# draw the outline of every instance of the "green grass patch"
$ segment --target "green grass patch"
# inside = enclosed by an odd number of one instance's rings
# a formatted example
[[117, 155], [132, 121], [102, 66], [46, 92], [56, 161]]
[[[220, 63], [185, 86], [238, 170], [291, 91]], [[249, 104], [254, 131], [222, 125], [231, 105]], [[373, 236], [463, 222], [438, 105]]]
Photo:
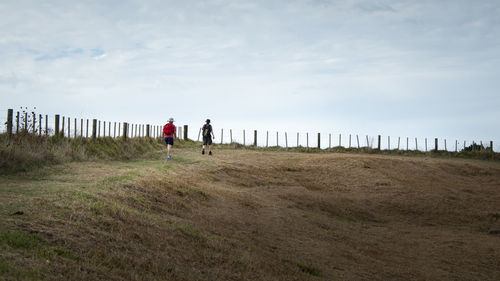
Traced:
[[305, 273], [309, 274], [313, 276], [320, 276], [320, 270], [311, 265], [298, 262], [296, 263], [300, 270]]
[[[41, 280], [46, 279], [43, 277], [46, 270], [40, 269], [29, 269], [25, 270], [19, 269], [5, 261], [0, 257], [0, 280]], [[2, 277], [2, 276], [9, 277], [4, 279]]]
[[9, 264], [0, 257], [0, 274], [4, 274], [6, 273], [13, 272], [15, 269]]
[[489, 213], [488, 216], [495, 220], [495, 221], [499, 219], [500, 219], [500, 214], [498, 213]]
[[171, 222], [166, 225], [172, 228], [176, 229], [180, 231], [186, 235], [189, 236], [196, 238], [214, 239], [216, 236], [215, 234], [205, 231], [200, 230], [188, 225], [180, 224], [175, 222]]
[[0, 248], [3, 249], [21, 250], [25, 250], [35, 255], [36, 257], [46, 259], [53, 259], [59, 256], [65, 258], [75, 260], [79, 260], [78, 256], [73, 253], [69, 250], [64, 247], [60, 246], [51, 246], [46, 243], [39, 238], [36, 234], [29, 233], [24, 231], [2, 231], [0, 234]]
[[0, 233], [0, 244], [8, 245], [13, 248], [18, 248], [31, 249], [35, 248], [39, 245], [40, 241], [35, 235], [24, 232], [14, 231], [9, 231]]

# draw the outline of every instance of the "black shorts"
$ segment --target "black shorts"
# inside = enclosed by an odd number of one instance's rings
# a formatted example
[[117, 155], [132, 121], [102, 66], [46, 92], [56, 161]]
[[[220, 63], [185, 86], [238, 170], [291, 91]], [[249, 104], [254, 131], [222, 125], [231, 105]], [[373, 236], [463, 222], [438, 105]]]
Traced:
[[203, 137], [203, 145], [212, 145], [212, 137], [210, 136], [206, 136], [208, 137]]
[[165, 137], [164, 139], [167, 145], [170, 145], [168, 144], [172, 145], [174, 144], [174, 140], [173, 137]]

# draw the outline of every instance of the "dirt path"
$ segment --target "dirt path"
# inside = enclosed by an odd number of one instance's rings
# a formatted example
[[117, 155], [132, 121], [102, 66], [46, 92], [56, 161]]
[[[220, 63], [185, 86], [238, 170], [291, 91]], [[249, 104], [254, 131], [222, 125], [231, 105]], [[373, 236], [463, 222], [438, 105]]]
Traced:
[[[318, 154], [232, 150], [217, 151], [213, 157], [203, 156], [196, 149], [176, 149], [173, 162], [153, 161], [75, 163], [30, 174], [0, 178], [1, 233], [0, 277], [36, 276], [42, 279], [108, 280], [418, 280], [500, 280], [500, 219], [500, 164], [493, 162], [435, 158], [340, 154]], [[11, 241], [10, 236], [24, 233], [39, 242], [36, 246], [24, 247]], [[12, 215], [21, 210], [23, 215]]]

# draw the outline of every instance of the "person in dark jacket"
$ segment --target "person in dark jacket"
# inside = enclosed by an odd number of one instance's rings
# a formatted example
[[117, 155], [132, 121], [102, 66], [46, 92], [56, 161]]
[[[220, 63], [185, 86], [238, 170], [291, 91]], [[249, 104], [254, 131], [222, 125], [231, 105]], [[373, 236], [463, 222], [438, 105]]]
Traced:
[[202, 154], [205, 154], [205, 151], [207, 144], [209, 148], [209, 155], [212, 155], [212, 139], [215, 139], [215, 135], [214, 135], [212, 126], [210, 124], [210, 119], [208, 119], [206, 120], [206, 124], [204, 124], [202, 128], [203, 140]]

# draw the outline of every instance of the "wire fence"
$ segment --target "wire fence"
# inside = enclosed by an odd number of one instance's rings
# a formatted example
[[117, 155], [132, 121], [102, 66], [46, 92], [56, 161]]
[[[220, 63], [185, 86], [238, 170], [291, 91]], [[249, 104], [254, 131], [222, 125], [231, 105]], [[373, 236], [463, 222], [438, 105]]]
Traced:
[[33, 111], [29, 112], [25, 111], [1, 110], [2, 116], [4, 116], [0, 119], [1, 125], [0, 133], [11, 133], [13, 134], [26, 133], [48, 136], [60, 135], [64, 137], [72, 138], [81, 137], [85, 138], [116, 137], [126, 137], [130, 138], [139, 137], [161, 137], [161, 125], [145, 124], [137, 124], [125, 122], [115, 122], [102, 120], [64, 116], [58, 114], [52, 115], [37, 113]]
[[[450, 151], [457, 152], [466, 149], [488, 149], [499, 152], [499, 148], [493, 148], [493, 140], [468, 140], [427, 138], [352, 134], [325, 132], [316, 133], [308, 132], [293, 132], [263, 131], [240, 129], [220, 129], [214, 132], [215, 138], [213, 143], [222, 144], [235, 143], [245, 145], [263, 147], [276, 147], [289, 148], [298, 147], [328, 149], [337, 147], [348, 148], [367, 148], [385, 150], [407, 150], [424, 152], [433, 150]], [[42, 114], [31, 111], [14, 111], [10, 109], [0, 109], [0, 133], [8, 133], [9, 123], [13, 134], [24, 132], [41, 135], [52, 136], [57, 134], [66, 137], [74, 138], [78, 137], [91, 138], [110, 137], [114, 138], [123, 137], [133, 138], [138, 137], [146, 137], [159, 138], [163, 137], [163, 125], [153, 124], [141, 124], [107, 121], [102, 120], [55, 115]], [[177, 126], [177, 138], [202, 141], [201, 128], [194, 130], [189, 130], [189, 125]]]
[[[487, 149], [499, 151], [493, 147], [493, 141], [479, 140], [461, 140], [449, 138], [439, 139], [438, 138], [385, 136], [379, 135], [368, 135], [336, 133], [287, 132], [269, 131], [221, 129], [214, 132], [215, 138], [213, 141], [218, 144], [226, 144], [235, 143], [243, 145], [252, 145], [260, 147], [276, 147], [289, 148], [300, 147], [326, 149], [339, 147], [346, 148], [367, 148], [385, 150], [397, 150], [420, 151], [424, 152], [436, 150], [456, 152], [473, 147], [476, 149]], [[194, 140], [201, 141], [203, 137], [201, 135], [201, 128], [199, 128], [196, 136], [194, 131], [189, 134], [189, 138]]]

